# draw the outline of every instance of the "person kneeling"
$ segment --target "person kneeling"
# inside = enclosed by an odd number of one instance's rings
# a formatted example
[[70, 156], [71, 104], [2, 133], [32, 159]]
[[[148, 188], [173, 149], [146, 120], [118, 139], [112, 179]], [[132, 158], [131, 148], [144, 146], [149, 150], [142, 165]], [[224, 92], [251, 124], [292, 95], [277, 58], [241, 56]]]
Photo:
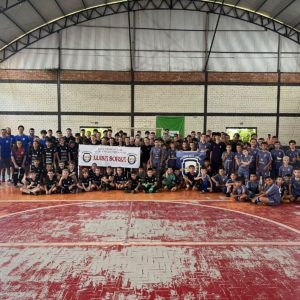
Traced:
[[91, 192], [93, 190], [92, 181], [92, 180], [89, 175], [88, 169], [84, 168], [82, 171], [82, 175], [77, 186], [79, 192]]

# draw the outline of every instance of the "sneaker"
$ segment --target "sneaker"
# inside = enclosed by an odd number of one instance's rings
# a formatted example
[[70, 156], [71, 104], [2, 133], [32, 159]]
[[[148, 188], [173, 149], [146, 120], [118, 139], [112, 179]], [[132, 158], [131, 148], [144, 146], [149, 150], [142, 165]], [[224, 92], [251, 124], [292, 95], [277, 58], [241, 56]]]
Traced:
[[257, 204], [261, 203], [260, 197], [259, 199], [258, 197], [255, 201], [255, 204]]

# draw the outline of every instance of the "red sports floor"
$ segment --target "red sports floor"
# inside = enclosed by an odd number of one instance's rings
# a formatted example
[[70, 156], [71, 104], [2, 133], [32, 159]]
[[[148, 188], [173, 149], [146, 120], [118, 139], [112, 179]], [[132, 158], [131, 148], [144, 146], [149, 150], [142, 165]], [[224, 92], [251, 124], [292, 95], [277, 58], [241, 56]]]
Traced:
[[132, 195], [119, 192], [94, 193], [88, 194], [44, 196], [22, 196], [12, 187], [0, 186], [0, 299], [18, 299], [22, 300], [37, 299], [130, 299], [185, 299], [274, 299], [295, 300], [300, 298], [300, 205], [283, 205], [279, 207], [259, 207], [244, 203], [235, 203], [218, 194], [201, 194], [197, 192], [161, 193], [150, 195], [140, 194]]

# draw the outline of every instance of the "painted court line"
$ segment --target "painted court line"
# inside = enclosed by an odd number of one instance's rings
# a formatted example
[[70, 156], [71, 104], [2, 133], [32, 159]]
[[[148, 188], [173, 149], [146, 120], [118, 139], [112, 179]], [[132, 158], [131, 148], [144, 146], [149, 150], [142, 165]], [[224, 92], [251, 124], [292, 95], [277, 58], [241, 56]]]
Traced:
[[178, 205], [178, 203], [191, 205], [194, 206], [198, 206], [202, 207], [213, 208], [222, 210], [237, 213], [251, 217], [253, 217], [262, 220], [272, 223], [276, 225], [292, 231], [298, 234], [300, 234], [300, 231], [282, 223], [269, 219], [259, 216], [255, 215], [240, 211], [230, 209], [221, 207], [212, 206], [198, 203], [199, 204], [194, 203], [180, 202], [176, 202]]
[[144, 246], [153, 247], [162, 246], [171, 247], [194, 246], [250, 246], [300, 246], [300, 242], [277, 242], [255, 241], [224, 241], [194, 242], [181, 241], [179, 242], [157, 242], [153, 241], [149, 242], [139, 241], [120, 242], [116, 241], [117, 242], [70, 242], [40, 243], [36, 242], [22, 243], [0, 243], [0, 248], [19, 247], [68, 247], [107, 247], [122, 246], [126, 247], [135, 246]]

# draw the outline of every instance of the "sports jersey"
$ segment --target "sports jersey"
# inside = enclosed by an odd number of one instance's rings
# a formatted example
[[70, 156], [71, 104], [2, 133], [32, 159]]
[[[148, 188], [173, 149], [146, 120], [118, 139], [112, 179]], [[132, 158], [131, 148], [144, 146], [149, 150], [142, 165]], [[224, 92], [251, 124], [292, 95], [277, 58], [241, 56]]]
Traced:
[[49, 148], [45, 147], [43, 151], [45, 164], [52, 164], [53, 166], [54, 160], [54, 155], [56, 152], [55, 148], [53, 147]]
[[254, 193], [257, 194], [259, 193], [259, 182], [257, 181], [248, 181], [246, 186], [249, 192], [250, 191]]
[[24, 158], [26, 155], [26, 151], [24, 147], [22, 147], [15, 150], [12, 150], [12, 155], [14, 158], [18, 166], [21, 166], [23, 162]]
[[198, 175], [195, 173], [192, 174], [191, 172], [187, 172], [185, 176], [193, 183], [195, 179]]
[[226, 182], [228, 179], [228, 177], [226, 175], [222, 176], [219, 174], [218, 174], [213, 177], [216, 182], [217, 182], [217, 186], [224, 186]]
[[248, 154], [248, 156], [242, 155], [240, 159], [239, 171], [249, 171], [250, 165], [251, 164], [247, 165], [242, 164], [242, 162], [246, 162], [246, 163], [250, 162], [250, 164], [253, 160], [253, 156], [249, 156]]
[[259, 168], [263, 168], [267, 165], [268, 165], [269, 162], [272, 161], [272, 157], [270, 152], [268, 151], [264, 151], [260, 150], [257, 155], [258, 161], [258, 166]]
[[207, 142], [203, 143], [201, 141], [198, 143], [198, 147], [199, 151], [204, 152], [208, 151], [210, 148], [211, 144]]
[[225, 143], [222, 142], [218, 143], [212, 142], [211, 147], [211, 159], [212, 163], [221, 163], [222, 161], [222, 155], [225, 150], [226, 150], [226, 146]]
[[47, 175], [45, 178], [45, 184], [48, 189], [52, 188], [55, 184], [56, 186], [57, 180], [57, 176], [56, 178], [55, 174], [51, 180], [50, 177]]
[[41, 182], [43, 173], [43, 168], [39, 167], [35, 167], [33, 164], [30, 168], [31, 171], [35, 173], [36, 173], [36, 178], [38, 178]]
[[168, 186], [175, 185], [175, 180], [176, 178], [174, 174], [165, 174], [167, 173], [163, 174], [164, 185]]
[[122, 174], [123, 175], [115, 175], [114, 180], [115, 183], [118, 184], [122, 184], [126, 182], [127, 182], [127, 178], [126, 176]]
[[131, 185], [131, 189], [136, 189], [140, 183], [141, 182], [139, 177], [136, 177], [136, 179], [131, 179], [133, 178], [130, 179]]
[[284, 151], [280, 149], [276, 150], [278, 149], [274, 149], [272, 150], [271, 151], [272, 160], [272, 164], [275, 168], [279, 169], [282, 164], [282, 160], [284, 156]]
[[233, 167], [234, 160], [235, 154], [232, 152], [228, 153], [227, 151], [222, 153], [222, 159], [224, 163], [224, 169], [226, 170], [226, 174], [232, 171]]
[[248, 190], [246, 186], [244, 185], [240, 185], [242, 186], [237, 187], [239, 186], [234, 186], [233, 190], [233, 194], [239, 195], [243, 194], [247, 194], [248, 192]]
[[150, 152], [152, 147], [151, 145], [145, 146], [147, 145], [142, 145], [141, 148], [141, 162], [143, 163], [147, 163], [150, 157]]
[[243, 155], [243, 153], [241, 152], [235, 152], [235, 160], [237, 160], [238, 161], [235, 166], [235, 168], [237, 171], [239, 167], [239, 163]]
[[299, 195], [300, 197], [300, 178], [292, 177], [290, 182], [292, 190], [292, 193], [293, 195], [298, 197]]
[[69, 176], [66, 178], [62, 179], [61, 186], [63, 189], [64, 190], [68, 190], [68, 189], [73, 183], [73, 181], [71, 177]]
[[300, 151], [298, 149], [292, 150], [290, 149], [286, 151], [286, 156], [288, 156], [290, 160], [290, 163], [291, 165], [295, 165], [297, 163], [297, 159], [300, 155]]
[[17, 141], [21, 141], [22, 143], [22, 145], [25, 149], [27, 151], [29, 147], [29, 137], [27, 135], [21, 134], [23, 135], [18, 135], [14, 136], [14, 143], [15, 145]]
[[82, 176], [81, 180], [80, 178], [80, 182], [84, 187], [88, 187], [92, 181], [92, 178], [89, 176], [86, 177]]
[[157, 180], [155, 176], [153, 174], [150, 178], [148, 175], [145, 177], [145, 184], [150, 185], [152, 185], [157, 184]]
[[30, 147], [29, 152], [29, 158], [30, 156], [32, 163], [35, 160], [39, 160], [41, 163], [42, 161], [43, 150], [41, 148], [35, 149], [32, 147]]
[[288, 193], [288, 186], [285, 182], [280, 186], [276, 184], [278, 186], [281, 198], [287, 191]]
[[169, 168], [173, 168], [173, 170], [176, 166], [176, 152], [178, 152], [174, 149], [173, 151], [173, 149], [169, 149], [168, 152], [168, 157], [167, 155], [168, 161], [168, 166]]
[[160, 162], [162, 155], [162, 149], [159, 147], [152, 147], [150, 153], [152, 156], [153, 162], [156, 163], [160, 163]]
[[274, 183], [270, 186], [266, 185], [264, 188], [265, 192], [270, 200], [275, 204], [279, 204], [280, 202], [280, 194], [279, 187], [275, 184]]
[[40, 180], [37, 176], [34, 180], [32, 178], [28, 177], [26, 177], [26, 180], [25, 178], [27, 185], [31, 185], [32, 188], [36, 187], [40, 184]]
[[98, 175], [94, 174], [92, 178], [92, 182], [97, 185], [99, 186], [101, 183], [102, 175]]
[[68, 157], [69, 150], [67, 145], [59, 145], [57, 146], [57, 150], [58, 156], [60, 161], [67, 162], [69, 161], [69, 155]]
[[11, 142], [11, 138], [7, 136], [5, 137], [0, 138], [1, 153], [1, 157], [5, 159], [6, 159], [10, 158], [11, 152], [11, 147], [12, 143]]
[[279, 169], [279, 176], [284, 177], [288, 175], [288, 176], [292, 176], [293, 172], [293, 167], [289, 165], [287, 166], [282, 165]]

